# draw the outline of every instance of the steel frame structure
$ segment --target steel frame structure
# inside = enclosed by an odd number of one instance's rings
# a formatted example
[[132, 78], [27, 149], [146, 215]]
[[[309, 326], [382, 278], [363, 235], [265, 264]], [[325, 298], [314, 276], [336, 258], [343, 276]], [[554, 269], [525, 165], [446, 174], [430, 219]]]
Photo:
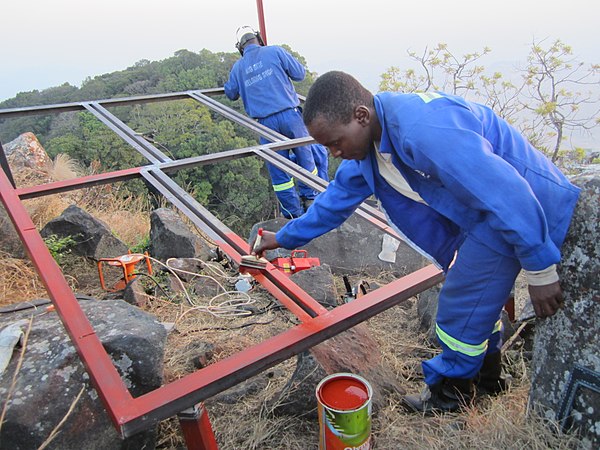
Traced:
[[[323, 191], [328, 184], [275, 152], [314, 142], [312, 138], [288, 139], [213, 99], [224, 92], [221, 88], [166, 94], [0, 110], [0, 119], [41, 114], [54, 114], [71, 111], [88, 111], [148, 160], [148, 165], [25, 188], [15, 187], [8, 167], [3, 158], [0, 173], [0, 197], [47, 291], [49, 296], [89, 375], [114, 425], [124, 438], [153, 426], [163, 419], [178, 415], [189, 449], [216, 449], [216, 443], [202, 401], [291, 357], [439, 283], [443, 278], [442, 272], [433, 266], [427, 266], [363, 296], [360, 300], [327, 310], [272, 265], [252, 272], [254, 278], [300, 320], [299, 324], [254, 346], [136, 398], [132, 397], [85, 315], [25, 209], [22, 200], [93, 186], [141, 178], [154, 187], [206, 234], [236, 263], [250, 251], [249, 245], [215, 217], [182, 188], [172, 181], [168, 174], [183, 169], [245, 157], [257, 157], [278, 167], [317, 190]], [[226, 118], [270, 140], [270, 144], [226, 151], [174, 161], [141, 137], [105, 108], [110, 107], [181, 99], [193, 99]], [[397, 237], [378, 210], [363, 203], [356, 212], [383, 231]]]

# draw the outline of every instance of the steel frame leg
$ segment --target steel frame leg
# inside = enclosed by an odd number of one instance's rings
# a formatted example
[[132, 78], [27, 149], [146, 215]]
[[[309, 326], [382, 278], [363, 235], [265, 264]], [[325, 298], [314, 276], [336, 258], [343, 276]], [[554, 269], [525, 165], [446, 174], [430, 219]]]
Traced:
[[202, 402], [195, 406], [187, 409], [179, 413], [178, 417], [186, 444], [188, 450], [218, 450], [218, 446], [214, 434], [207, 411]]

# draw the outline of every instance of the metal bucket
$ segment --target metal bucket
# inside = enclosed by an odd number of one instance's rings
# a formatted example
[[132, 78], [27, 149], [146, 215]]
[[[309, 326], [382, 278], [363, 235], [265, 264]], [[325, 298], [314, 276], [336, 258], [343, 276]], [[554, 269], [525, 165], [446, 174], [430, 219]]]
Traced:
[[316, 389], [320, 430], [319, 435], [319, 450], [371, 450], [371, 419], [372, 389], [369, 383], [363, 378], [357, 375], [349, 373], [337, 373], [324, 378], [318, 385]]

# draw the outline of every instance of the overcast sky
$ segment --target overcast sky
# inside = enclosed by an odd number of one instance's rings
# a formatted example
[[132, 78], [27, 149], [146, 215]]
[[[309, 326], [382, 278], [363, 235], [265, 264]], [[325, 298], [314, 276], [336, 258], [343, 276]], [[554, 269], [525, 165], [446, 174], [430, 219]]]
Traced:
[[[548, 38], [548, 43], [557, 38], [571, 46], [580, 59], [589, 63], [600, 63], [598, 12], [598, 0], [579, 0], [543, 2], [531, 0], [505, 0], [494, 2], [475, 0], [442, 1], [346, 0], [263, 0], [269, 44], [286, 43], [305, 57], [310, 70], [322, 73], [336, 69], [352, 73], [372, 91], [377, 91], [380, 75], [392, 65], [406, 67], [409, 63], [406, 53], [408, 48], [421, 53], [425, 47], [444, 41], [457, 56], [489, 47], [493, 50], [481, 63], [487, 67], [524, 62], [533, 40]], [[0, 30], [0, 62], [1, 66], [0, 101], [15, 96], [18, 92], [43, 89], [68, 82], [78, 87], [86, 77], [124, 69], [142, 59], [161, 60], [184, 48], [196, 52], [204, 48], [213, 51], [235, 51], [235, 30], [242, 25], [258, 26], [256, 0], [174, 0], [168, 1], [146, 0], [7, 0], [3, 2]]]

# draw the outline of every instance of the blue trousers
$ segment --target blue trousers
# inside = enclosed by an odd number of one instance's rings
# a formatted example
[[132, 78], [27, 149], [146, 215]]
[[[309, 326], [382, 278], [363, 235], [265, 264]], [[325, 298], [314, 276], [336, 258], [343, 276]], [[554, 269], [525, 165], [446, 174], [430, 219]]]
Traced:
[[[267, 166], [276, 195], [280, 204], [282, 214], [288, 218], [299, 217], [304, 213], [293, 178], [288, 174], [267, 162]], [[259, 119], [260, 123], [290, 138], [296, 138], [310, 136], [303, 122], [299, 108], [292, 108], [274, 114], [266, 118]], [[282, 156], [291, 161], [291, 152], [293, 152], [295, 163], [314, 174], [318, 174], [316, 167], [311, 146], [303, 146], [288, 150], [277, 151]], [[300, 196], [310, 199], [315, 198], [318, 192], [312, 189], [303, 183], [298, 182], [297, 185]], [[270, 143], [269, 141], [261, 137], [260, 144]]]
[[422, 364], [425, 380], [428, 385], [435, 384], [445, 378], [469, 379], [474, 377], [481, 368], [485, 354], [499, 351], [502, 345], [500, 319], [502, 310], [508, 298], [521, 267], [517, 259], [501, 255], [468, 236], [458, 251], [457, 259], [449, 271], [439, 297], [436, 330], [443, 352]]

